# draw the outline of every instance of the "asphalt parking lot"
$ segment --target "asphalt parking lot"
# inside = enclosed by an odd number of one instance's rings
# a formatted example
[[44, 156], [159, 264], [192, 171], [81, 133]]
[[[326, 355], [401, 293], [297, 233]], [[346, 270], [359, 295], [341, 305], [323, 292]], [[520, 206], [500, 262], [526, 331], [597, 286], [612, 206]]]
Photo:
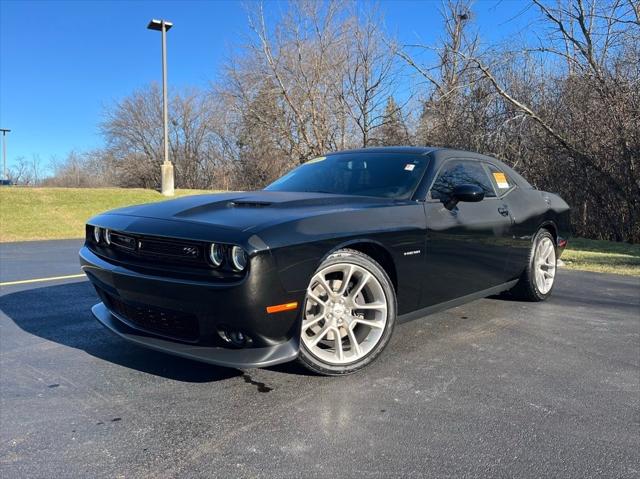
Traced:
[[[91, 316], [90, 307], [97, 299], [88, 282], [80, 278], [3, 286], [0, 292], [0, 475], [4, 477], [437, 477], [640, 477], [640, 280], [631, 277], [562, 271], [550, 301], [536, 304], [488, 298], [399, 326], [382, 358], [363, 372], [344, 378], [313, 377], [294, 365], [247, 371], [218, 368], [138, 348], [105, 331]], [[77, 241], [0, 245], [0, 282], [11, 283], [23, 279], [78, 274]]]

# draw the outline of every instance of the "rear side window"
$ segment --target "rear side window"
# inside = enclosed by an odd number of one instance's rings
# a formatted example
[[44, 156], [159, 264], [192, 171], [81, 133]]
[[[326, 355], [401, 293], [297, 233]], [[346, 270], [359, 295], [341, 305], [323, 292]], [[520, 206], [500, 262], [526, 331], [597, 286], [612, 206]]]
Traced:
[[493, 186], [481, 162], [462, 160], [454, 160], [446, 163], [439, 173], [431, 188], [431, 198], [443, 201], [447, 201], [450, 197], [455, 186], [463, 184], [472, 184], [481, 187], [485, 193], [485, 197], [497, 197]]
[[492, 164], [487, 164], [491, 177], [497, 192], [501, 196], [510, 190], [515, 187], [515, 182], [503, 171]]

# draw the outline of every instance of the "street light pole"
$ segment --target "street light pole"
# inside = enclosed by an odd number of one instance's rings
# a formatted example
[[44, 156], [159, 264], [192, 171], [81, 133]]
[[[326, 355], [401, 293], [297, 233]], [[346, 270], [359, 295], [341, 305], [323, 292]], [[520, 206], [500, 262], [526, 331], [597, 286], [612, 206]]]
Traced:
[[174, 173], [173, 166], [169, 159], [168, 122], [168, 104], [167, 81], [166, 43], [166, 32], [173, 26], [172, 22], [154, 19], [149, 22], [147, 28], [153, 30], [161, 31], [162, 51], [162, 74], [163, 96], [163, 104], [164, 156], [164, 161], [161, 167], [162, 183], [162, 194], [166, 196], [174, 196]]
[[8, 179], [6, 161], [6, 134], [10, 132], [12, 130], [8, 129], [0, 129], [0, 132], [2, 132], [3, 140], [3, 179], [6, 180]]

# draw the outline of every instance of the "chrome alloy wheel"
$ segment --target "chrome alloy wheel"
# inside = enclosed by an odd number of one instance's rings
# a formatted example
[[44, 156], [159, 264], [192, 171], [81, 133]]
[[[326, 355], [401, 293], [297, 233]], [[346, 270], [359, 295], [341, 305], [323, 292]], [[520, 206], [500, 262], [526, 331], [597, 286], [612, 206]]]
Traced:
[[552, 240], [547, 237], [543, 237], [536, 247], [534, 263], [535, 279], [537, 288], [541, 294], [546, 294], [552, 289], [556, 271], [556, 254], [555, 247]]
[[367, 355], [378, 343], [383, 335], [387, 323], [388, 311], [387, 300], [382, 285], [370, 271], [358, 265], [347, 263], [339, 263], [328, 266], [314, 275], [307, 290], [301, 336], [303, 342], [311, 354], [328, 364], [337, 365], [352, 363]]

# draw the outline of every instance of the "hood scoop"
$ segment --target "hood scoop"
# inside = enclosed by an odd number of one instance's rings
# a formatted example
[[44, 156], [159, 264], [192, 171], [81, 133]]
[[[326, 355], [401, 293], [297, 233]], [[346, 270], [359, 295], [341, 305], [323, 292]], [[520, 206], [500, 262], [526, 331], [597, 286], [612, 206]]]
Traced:
[[261, 201], [238, 200], [236, 200], [231, 202], [231, 206], [236, 207], [243, 207], [256, 208], [267, 207], [273, 204], [271, 203], [273, 202]]

